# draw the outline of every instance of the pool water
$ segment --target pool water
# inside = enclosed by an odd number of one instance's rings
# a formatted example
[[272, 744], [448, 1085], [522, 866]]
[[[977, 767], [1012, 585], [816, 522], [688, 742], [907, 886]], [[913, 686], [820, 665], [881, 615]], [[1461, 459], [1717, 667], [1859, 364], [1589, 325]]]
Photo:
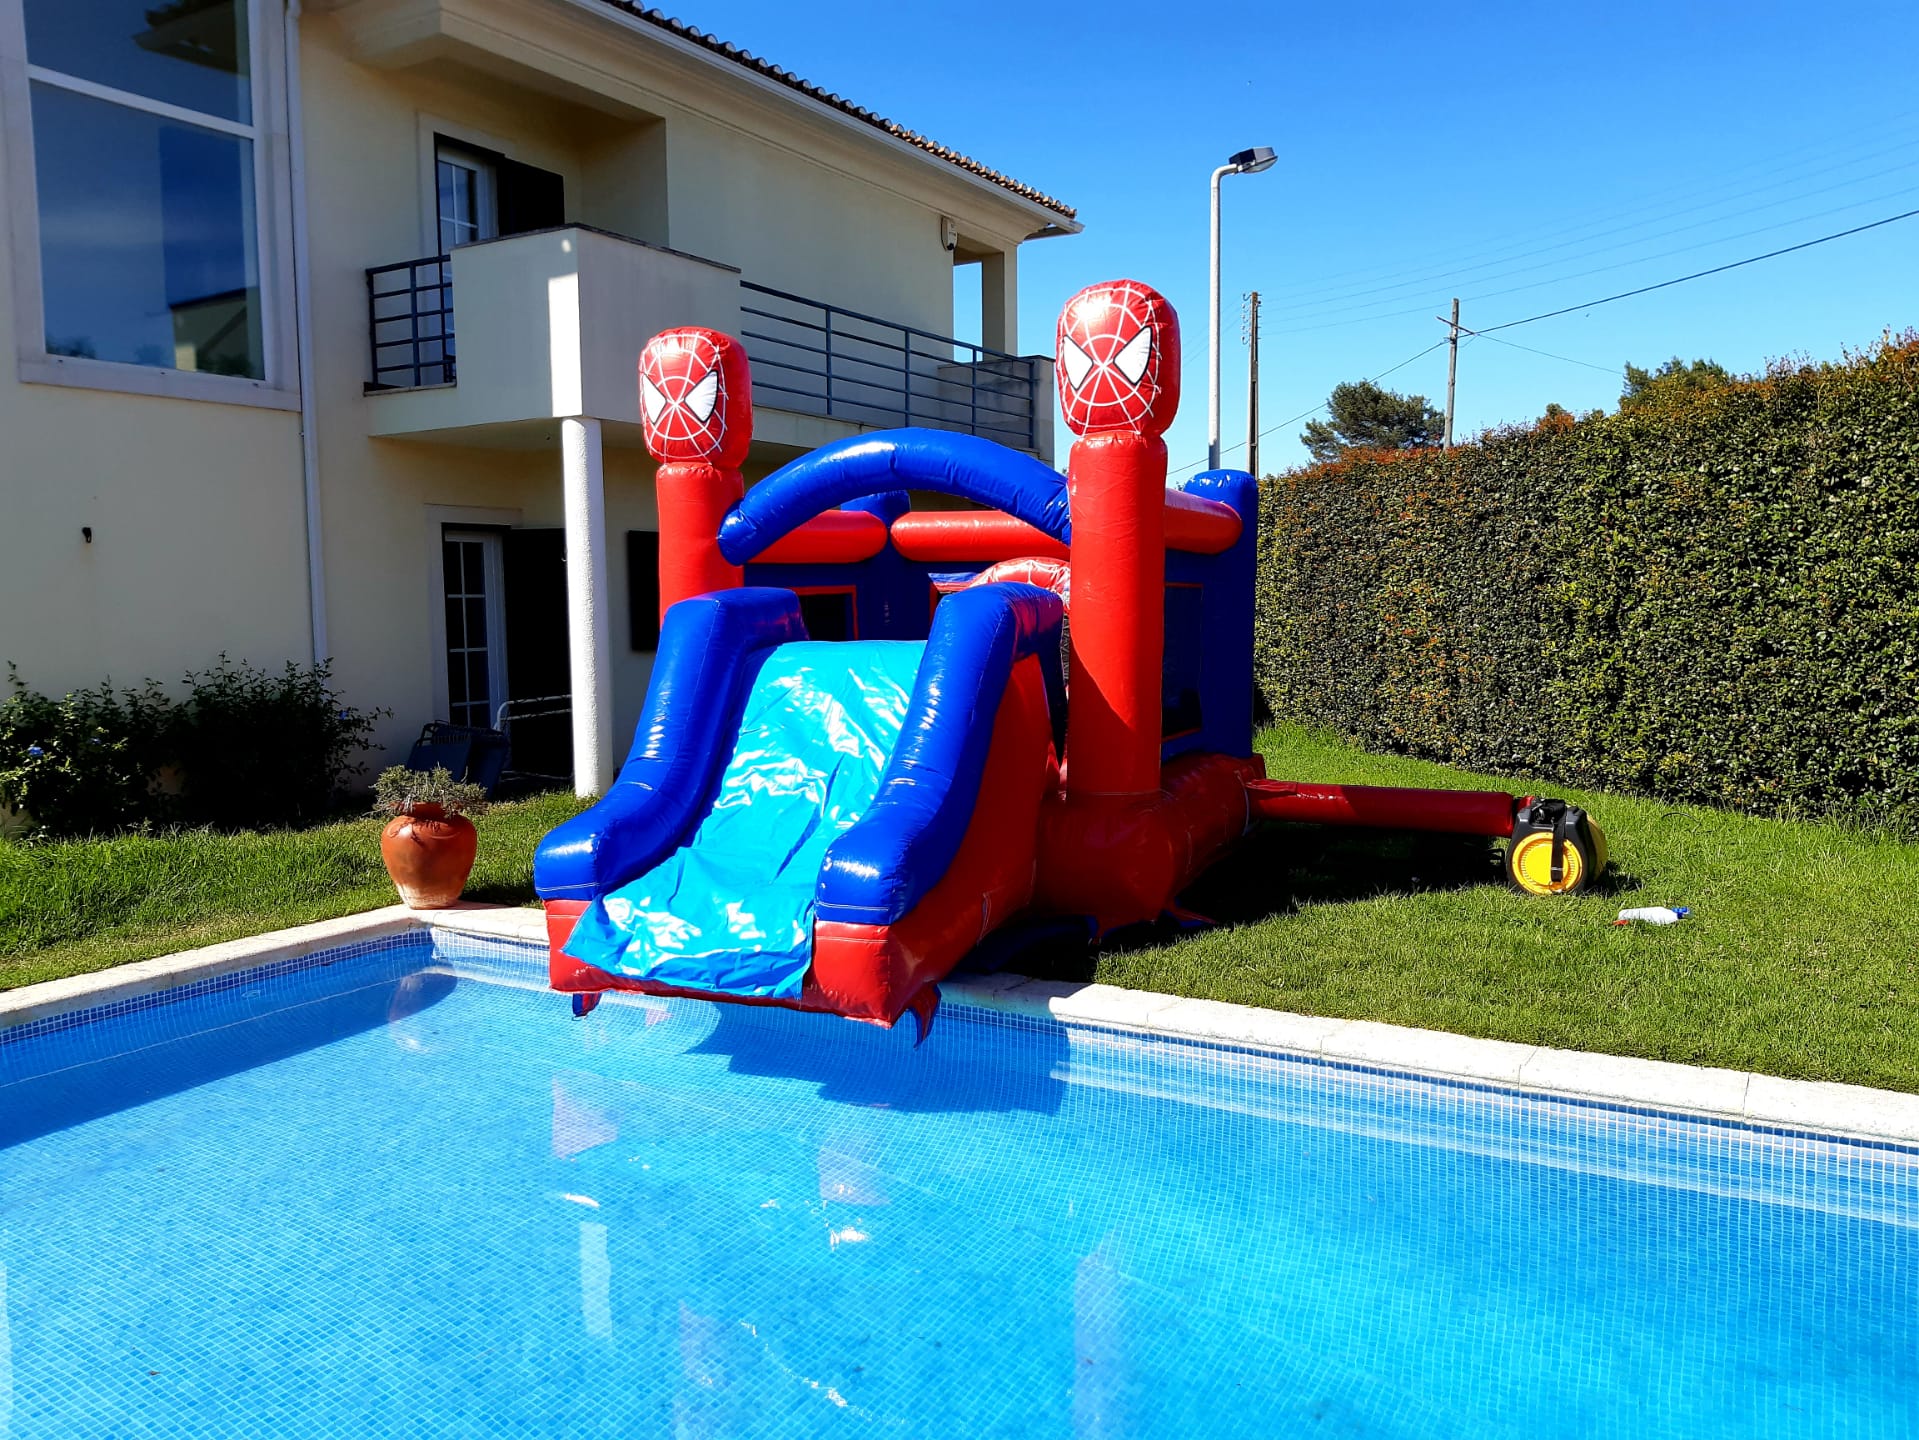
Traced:
[[1919, 1424], [1919, 1153], [1535, 1097], [948, 1007], [927, 1043], [839, 1020], [692, 1002], [611, 1000], [583, 1022], [545, 990], [537, 951], [442, 936], [367, 944], [90, 1017], [25, 1026], [0, 1048], [0, 1436], [939, 1436], [1911, 1436]]

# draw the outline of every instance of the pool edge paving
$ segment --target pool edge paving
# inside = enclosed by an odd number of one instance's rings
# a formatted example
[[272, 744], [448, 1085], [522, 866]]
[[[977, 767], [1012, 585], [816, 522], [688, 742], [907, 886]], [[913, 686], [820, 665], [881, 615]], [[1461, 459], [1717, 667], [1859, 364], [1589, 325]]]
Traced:
[[[954, 977], [941, 986], [950, 1002], [1005, 1015], [1306, 1057], [1340, 1065], [1630, 1109], [1641, 1108], [1771, 1129], [1906, 1145], [1919, 1143], [1919, 1094], [1519, 1044], [1365, 1021], [1340, 1020], [1102, 985], [1036, 980], [1013, 974]], [[137, 1003], [176, 989], [354, 944], [438, 929], [489, 939], [545, 945], [545, 916], [533, 908], [469, 904], [442, 911], [413, 911], [398, 905], [0, 992], [0, 1044], [9, 1030], [76, 1012]]]

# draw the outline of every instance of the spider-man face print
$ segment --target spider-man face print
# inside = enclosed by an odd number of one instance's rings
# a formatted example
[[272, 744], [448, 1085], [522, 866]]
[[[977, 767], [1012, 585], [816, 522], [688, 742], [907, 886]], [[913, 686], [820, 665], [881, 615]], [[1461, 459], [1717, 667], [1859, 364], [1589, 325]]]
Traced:
[[749, 367], [744, 350], [733, 337], [705, 328], [685, 327], [661, 331], [642, 350], [639, 367], [639, 399], [647, 449], [658, 461], [708, 461], [725, 468], [737, 468], [746, 458], [752, 427]]
[[1158, 436], [1169, 426], [1178, 408], [1180, 363], [1178, 321], [1165, 297], [1138, 281], [1122, 280], [1091, 285], [1072, 298], [1063, 309], [1057, 330], [1057, 381], [1063, 416], [1073, 433], [1083, 435], [1106, 431], [1129, 431]]

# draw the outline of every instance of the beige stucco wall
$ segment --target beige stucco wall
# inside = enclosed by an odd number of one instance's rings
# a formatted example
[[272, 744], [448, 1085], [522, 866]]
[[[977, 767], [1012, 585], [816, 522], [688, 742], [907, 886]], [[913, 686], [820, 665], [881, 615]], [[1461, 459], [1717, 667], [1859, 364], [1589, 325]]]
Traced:
[[953, 258], [941, 245], [938, 210], [810, 160], [796, 151], [760, 140], [699, 116], [675, 116], [666, 126], [672, 246], [738, 267], [744, 279], [945, 335], [952, 334]]
[[[270, 668], [307, 657], [309, 640], [297, 415], [272, 410], [14, 383], [10, 372], [0, 382], [0, 662], [13, 663], [28, 686], [52, 695], [101, 682], [177, 681], [189, 669], [204, 669], [220, 652]], [[0, 298], [0, 328], [9, 319]]]
[[0, 665], [12, 663], [29, 687], [55, 695], [110, 679], [126, 686], [150, 677], [170, 684], [214, 661], [219, 652], [268, 667], [307, 658], [309, 646], [298, 415], [280, 410], [18, 382], [9, 230], [0, 224]]
[[[367, 369], [366, 268], [431, 254], [436, 245], [426, 162], [434, 132], [449, 133], [561, 174], [571, 197], [582, 182], [570, 106], [420, 69], [381, 70], [354, 63], [330, 16], [310, 16], [303, 37], [316, 379], [319, 387], [319, 443], [330, 643], [337, 679], [349, 698], [391, 709], [379, 737], [392, 755], [402, 751], [435, 710], [435, 682], [442, 659], [433, 648], [432, 588], [440, 519], [428, 507], [498, 512], [497, 520], [530, 525], [560, 525], [559, 435], [520, 437], [527, 450], [371, 438], [369, 409], [384, 402], [362, 392]], [[609, 512], [650, 513], [650, 496], [629, 467], [617, 480], [609, 473]]]
[[[329, 646], [336, 681], [349, 703], [393, 711], [380, 725], [381, 762], [399, 754], [434, 711], [437, 671], [431, 586], [442, 508], [489, 513], [512, 524], [560, 525], [559, 427], [520, 426], [514, 434], [377, 439], [367, 375], [366, 268], [432, 254], [431, 138], [436, 129], [561, 174], [570, 218], [738, 266], [748, 279], [950, 334], [952, 257], [941, 247], [939, 218], [956, 204], [909, 191], [943, 183], [888, 159], [857, 179], [843, 144], [809, 159], [805, 136], [767, 129], [764, 114], [727, 124], [677, 96], [621, 81], [618, 103], [588, 106], [576, 89], [480, 73], [450, 51], [417, 62], [370, 64], [344, 13], [320, 8], [302, 22], [314, 357]], [[226, 654], [267, 666], [308, 657], [307, 579], [299, 414], [273, 409], [17, 383], [11, 344], [0, 346], [0, 653], [40, 689], [176, 676]], [[643, 697], [652, 658], [629, 648], [623, 532], [656, 527], [650, 461], [621, 434], [605, 453], [616, 745], [623, 752]], [[1009, 225], [1005, 213], [960, 216], [970, 234]], [[0, 283], [0, 337], [14, 333], [9, 287]], [[286, 294], [290, 274], [269, 277]]]

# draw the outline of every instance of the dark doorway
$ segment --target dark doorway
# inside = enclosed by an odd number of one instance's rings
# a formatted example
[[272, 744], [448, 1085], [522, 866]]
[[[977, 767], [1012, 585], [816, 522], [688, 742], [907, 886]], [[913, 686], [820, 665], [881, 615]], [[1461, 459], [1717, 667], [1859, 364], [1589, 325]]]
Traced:
[[658, 531], [626, 531], [626, 546], [630, 649], [637, 654], [657, 651], [660, 631], [660, 537]]
[[[514, 772], [566, 781], [572, 773], [571, 718], [564, 706], [570, 696], [565, 547], [563, 529], [510, 529], [504, 535], [505, 623], [511, 745], [510, 767]], [[524, 710], [525, 719], [513, 715]]]

